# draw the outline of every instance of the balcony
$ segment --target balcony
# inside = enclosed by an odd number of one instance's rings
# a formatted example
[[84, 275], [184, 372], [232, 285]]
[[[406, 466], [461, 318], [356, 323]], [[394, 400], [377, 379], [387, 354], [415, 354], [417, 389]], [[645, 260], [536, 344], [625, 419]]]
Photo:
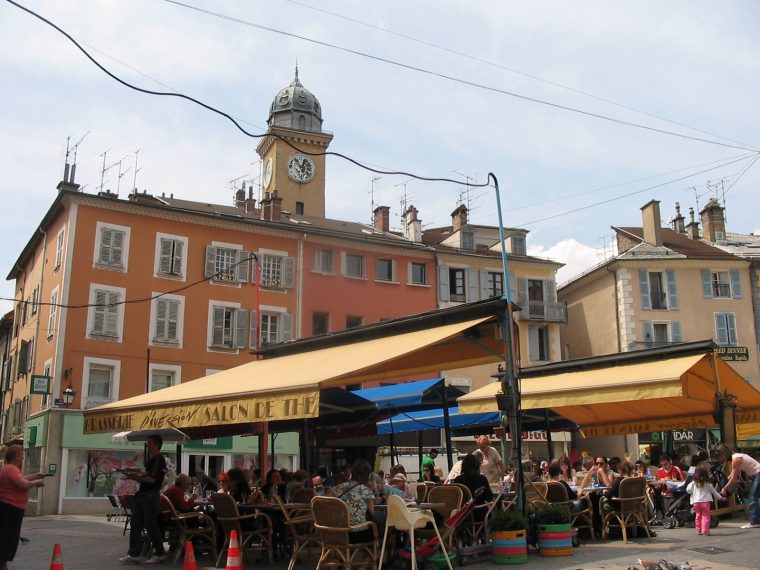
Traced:
[[668, 310], [667, 297], [665, 292], [654, 290], [650, 292], [651, 304], [651, 308], [654, 310]]
[[520, 316], [520, 320], [529, 321], [537, 321], [563, 323], [567, 323], [568, 319], [567, 314], [567, 304], [564, 302], [555, 302], [527, 300], [522, 300], [518, 303], [521, 307]]
[[726, 283], [712, 283], [713, 297], [718, 298], [731, 298], [731, 291], [730, 284]]

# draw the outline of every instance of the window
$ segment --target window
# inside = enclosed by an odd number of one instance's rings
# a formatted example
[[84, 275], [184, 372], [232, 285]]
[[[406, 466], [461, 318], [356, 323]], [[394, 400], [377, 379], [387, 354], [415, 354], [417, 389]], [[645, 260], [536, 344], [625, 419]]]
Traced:
[[668, 324], [664, 323], [653, 323], [653, 339], [654, 343], [659, 344], [669, 343]]
[[354, 383], [356, 384], [352, 384], [346, 385], [345, 389], [348, 391], [355, 391], [362, 390], [363, 388], [363, 384], [361, 383]]
[[89, 357], [84, 357], [83, 397], [83, 406], [86, 408], [117, 400], [119, 396], [120, 362], [117, 360], [112, 360]]
[[247, 311], [234, 306], [212, 305], [211, 308], [212, 315], [211, 338], [211, 346], [215, 348], [224, 348], [228, 349], [241, 348], [245, 348], [247, 341]]
[[280, 319], [278, 314], [266, 313], [261, 315], [261, 323], [260, 334], [262, 347], [271, 344], [275, 344], [279, 342], [280, 324]]
[[152, 319], [153, 342], [178, 344], [180, 341], [180, 324], [182, 308], [182, 298], [164, 296], [154, 300]]
[[526, 254], [526, 238], [523, 236], [510, 236], [509, 241], [509, 245], [508, 252], [514, 255], [525, 256]]
[[247, 283], [248, 281], [250, 262], [252, 256], [249, 252], [242, 250], [241, 246], [215, 243], [206, 247], [205, 269], [204, 276], [216, 283]]
[[428, 285], [427, 264], [423, 263], [413, 262], [410, 265], [410, 283], [417, 285]]
[[330, 329], [329, 324], [330, 318], [329, 313], [317, 312], [312, 313], [312, 335], [318, 335], [327, 333]]
[[185, 258], [185, 253], [187, 245], [187, 238], [157, 233], [156, 270], [156, 276], [178, 278], [184, 277], [186, 267]]
[[650, 292], [651, 307], [655, 310], [662, 309], [667, 309], [667, 301], [665, 292], [663, 286], [662, 273], [658, 272], [648, 272]]
[[100, 267], [113, 269], [126, 270], [129, 247], [129, 234], [131, 228], [98, 222], [96, 226], [97, 237], [95, 245], [95, 264]]
[[38, 310], [40, 298], [40, 289], [39, 285], [34, 288], [32, 295], [31, 302], [31, 315], [35, 315]]
[[294, 284], [295, 262], [294, 258], [279, 255], [265, 254], [261, 254], [261, 286], [265, 288], [274, 289], [289, 289], [293, 288]]
[[321, 273], [328, 274], [333, 273], [333, 252], [330, 250], [319, 249], [315, 250], [314, 265], [314, 271]]
[[234, 266], [237, 261], [237, 250], [222, 248], [217, 248], [215, 258], [213, 279], [220, 281], [235, 281], [235, 274], [236, 274]]
[[529, 357], [531, 361], [549, 361], [549, 328], [546, 326], [535, 326], [529, 328]]
[[172, 365], [159, 364], [150, 366], [150, 382], [149, 391], [154, 391], [169, 387], [179, 383], [180, 381], [181, 367]]
[[346, 317], [346, 328], [349, 329], [358, 327], [362, 326], [364, 321], [363, 317], [359, 316], [352, 316], [350, 315]]
[[345, 276], [352, 277], [361, 278], [365, 276], [364, 257], [360, 255], [348, 254], [344, 254], [344, 270], [343, 272]]
[[544, 281], [539, 279], [527, 279], [527, 298], [523, 301], [521, 298], [521, 303], [527, 302], [528, 308], [528, 313], [530, 318], [543, 319], [546, 313], [545, 294]]
[[58, 288], [55, 288], [51, 294], [50, 305], [50, 310], [48, 322], [47, 339], [51, 339], [54, 335], [56, 325], [58, 297], [59, 293]]
[[714, 271], [711, 273], [712, 291], [713, 298], [731, 298], [731, 291], [729, 275], [728, 271]]
[[106, 338], [120, 340], [123, 321], [123, 306], [122, 301], [125, 296], [125, 289], [91, 284], [90, 302], [94, 306], [90, 307], [88, 329], [90, 337]]
[[391, 282], [395, 281], [394, 268], [395, 270], [395, 264], [394, 260], [390, 259], [377, 259], [377, 275], [376, 279], [380, 281], [386, 281]]
[[717, 270], [701, 269], [701, 275], [703, 290], [703, 296], [706, 298], [721, 298], [725, 299], [734, 298], [742, 298], [742, 286], [739, 271], [735, 269], [727, 270]]
[[57, 235], [56, 242], [56, 248], [54, 270], [58, 270], [61, 265], [63, 260], [64, 238], [65, 234], [64, 229], [61, 229]]
[[304, 203], [299, 201], [297, 201], [295, 211], [296, 215], [303, 215], [304, 213]]
[[32, 345], [31, 341], [22, 340], [19, 349], [17, 361], [17, 377], [20, 377], [26, 374], [30, 370], [28, 368], [30, 356], [32, 352]]
[[465, 270], [461, 268], [449, 268], [449, 297], [451, 301], [461, 302], [465, 302], [466, 298], [465, 283]]
[[738, 345], [738, 338], [737, 334], [735, 313], [732, 312], [728, 313], [715, 313], [716, 339], [716, 343], [721, 346], [734, 346]]
[[504, 289], [503, 284], [503, 277], [501, 273], [497, 272], [488, 272], [487, 277], [487, 283], [488, 297], [502, 297]]
[[675, 272], [673, 270], [661, 271], [649, 271], [642, 269], [639, 272], [641, 304], [643, 310], [673, 310], [678, 309], [678, 302], [676, 288]]
[[469, 230], [462, 229], [460, 232], [460, 243], [461, 249], [468, 250], [475, 250], [475, 237], [473, 231]]
[[657, 322], [643, 321], [644, 339], [644, 344], [648, 347], [666, 345], [672, 343], [678, 343], [682, 342], [681, 329], [680, 321]]

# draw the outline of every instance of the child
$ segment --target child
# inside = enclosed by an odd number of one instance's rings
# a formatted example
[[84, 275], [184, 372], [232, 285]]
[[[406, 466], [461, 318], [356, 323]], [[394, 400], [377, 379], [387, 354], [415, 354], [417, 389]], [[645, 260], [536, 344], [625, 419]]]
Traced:
[[698, 466], [694, 473], [693, 479], [688, 485], [686, 490], [690, 495], [690, 501], [696, 514], [695, 525], [698, 535], [710, 536], [710, 514], [712, 503], [712, 496], [720, 500], [721, 497], [714, 488], [710, 480], [710, 474], [707, 468], [703, 466]]

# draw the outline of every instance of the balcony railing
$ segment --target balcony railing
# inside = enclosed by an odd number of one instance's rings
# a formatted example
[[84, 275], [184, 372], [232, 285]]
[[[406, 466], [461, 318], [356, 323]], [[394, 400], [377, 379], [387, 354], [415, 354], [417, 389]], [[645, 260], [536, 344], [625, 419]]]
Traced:
[[657, 310], [663, 310], [668, 308], [667, 301], [667, 297], [666, 293], [658, 291], [650, 291], [651, 305], [652, 309]]
[[526, 320], [552, 322], [567, 323], [568, 319], [567, 314], [567, 304], [564, 302], [555, 302], [527, 300], [521, 300], [519, 304], [521, 308], [520, 315], [520, 320]]
[[713, 297], [720, 298], [731, 298], [731, 293], [730, 284], [724, 283], [726, 284], [720, 283], [713, 283], [712, 287], [713, 289]]

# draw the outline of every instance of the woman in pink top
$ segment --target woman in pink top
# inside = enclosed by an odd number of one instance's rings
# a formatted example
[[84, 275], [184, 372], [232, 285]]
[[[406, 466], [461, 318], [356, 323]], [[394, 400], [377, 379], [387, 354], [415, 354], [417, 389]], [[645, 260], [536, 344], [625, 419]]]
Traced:
[[721, 491], [721, 494], [724, 498], [730, 490], [739, 480], [739, 474], [743, 473], [750, 478], [751, 482], [750, 490], [749, 494], [750, 506], [749, 514], [750, 518], [749, 522], [741, 527], [746, 529], [753, 528], [760, 528], [760, 463], [748, 455], [741, 453], [735, 453], [727, 445], [722, 445], [717, 448], [716, 457], [721, 462], [731, 462], [731, 474], [726, 484]]
[[19, 445], [10, 445], [5, 452], [5, 463], [0, 472], [0, 570], [8, 570], [7, 562], [13, 560], [18, 546], [23, 515], [28, 501], [28, 491], [33, 487], [44, 487], [43, 474], [39, 473], [24, 476], [21, 471], [23, 460], [23, 448]]

